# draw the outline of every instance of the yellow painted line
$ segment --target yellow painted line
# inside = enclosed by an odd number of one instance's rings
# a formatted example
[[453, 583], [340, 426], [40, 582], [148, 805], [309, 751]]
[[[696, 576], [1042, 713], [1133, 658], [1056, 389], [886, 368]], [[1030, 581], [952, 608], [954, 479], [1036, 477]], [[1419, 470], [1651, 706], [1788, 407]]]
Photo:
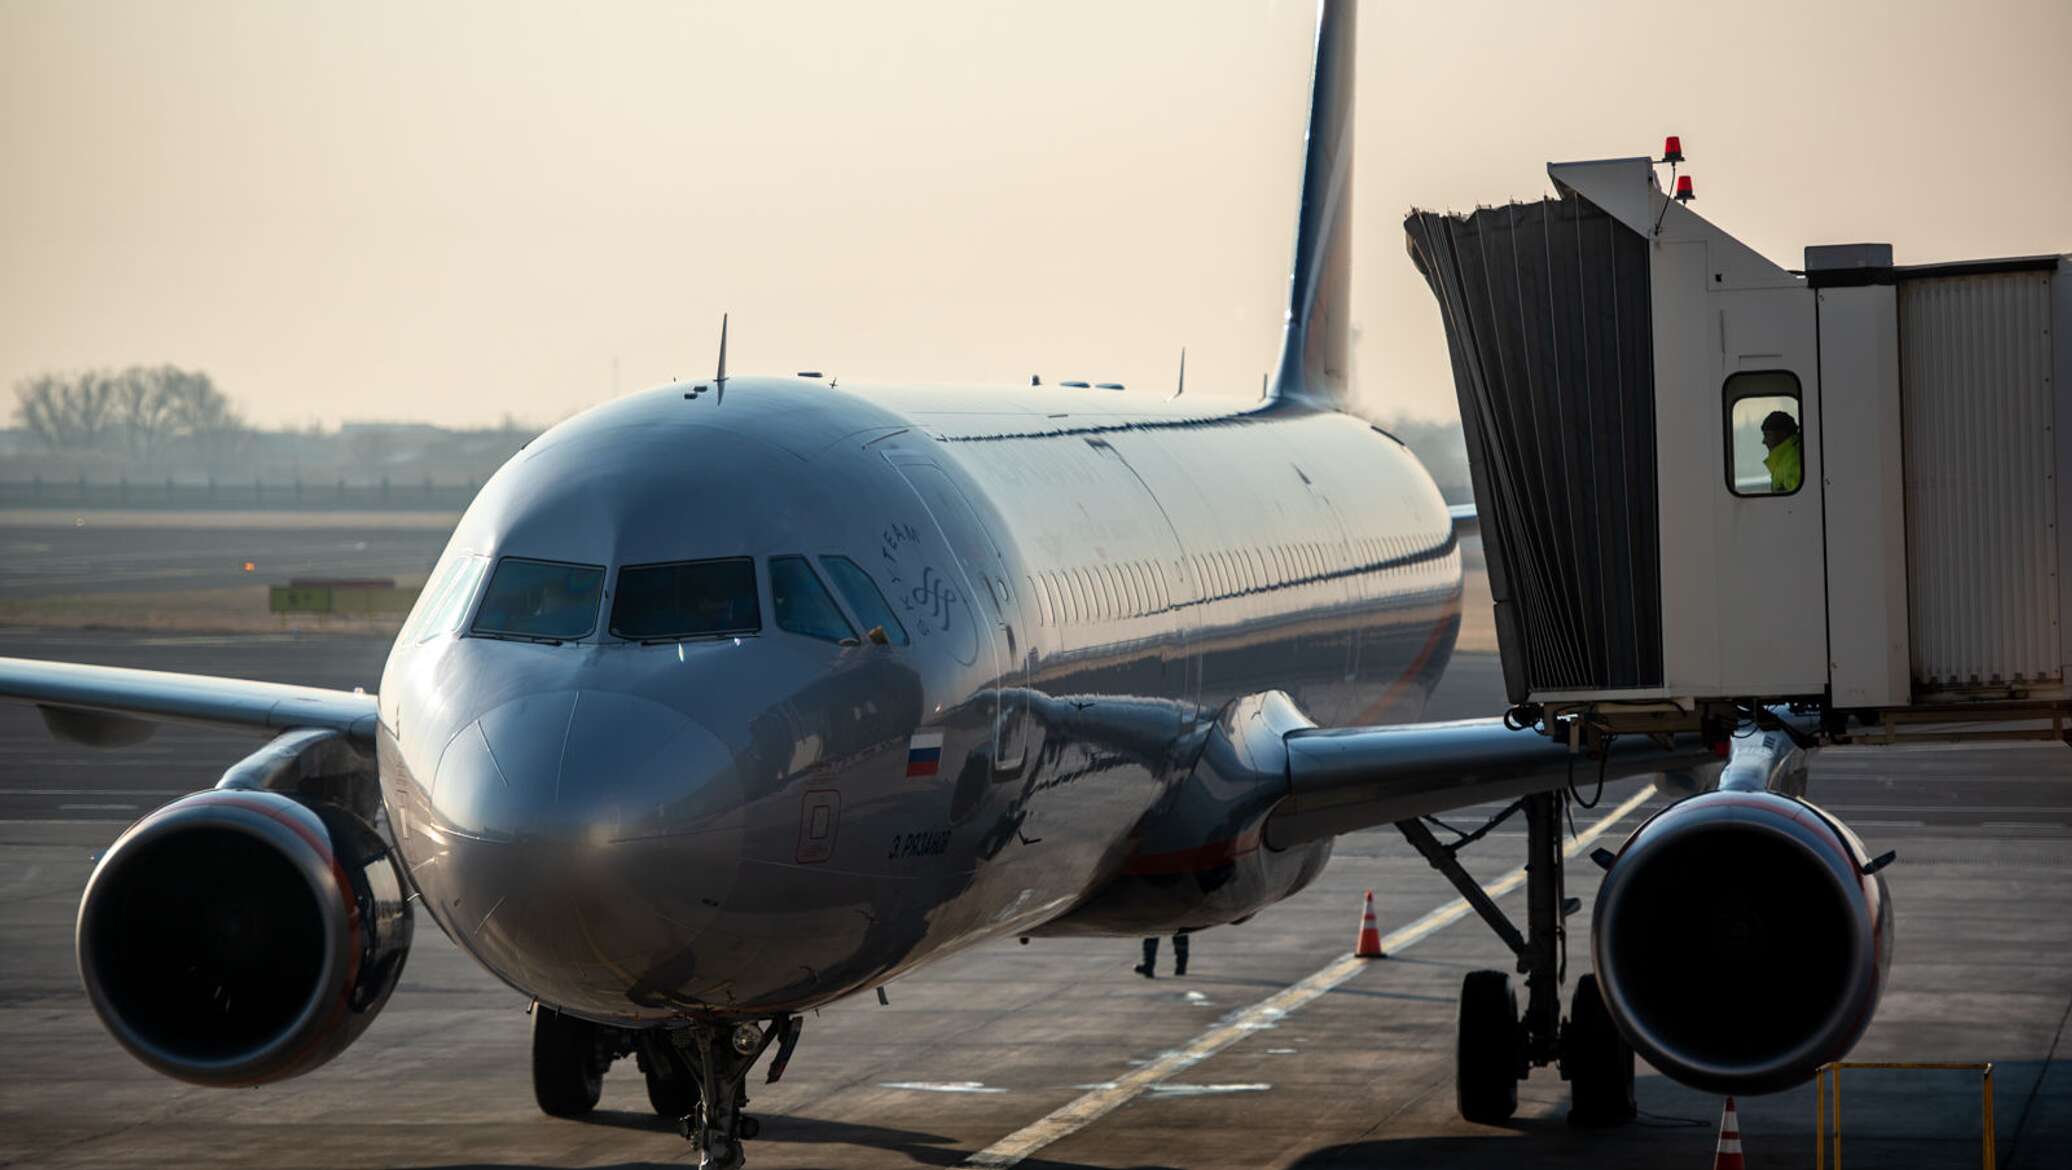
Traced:
[[[1272, 1025], [1364, 971], [1374, 969], [1375, 962], [1346, 954], [1300, 981], [1242, 1011], [1184, 1045], [1080, 1097], [957, 1164], [961, 1167], [1004, 1170], [1083, 1128], [1172, 1077], [1195, 1066], [1253, 1032]], [[1456, 898], [1382, 938], [1383, 952], [1394, 955], [1474, 912], [1466, 899]], [[1564, 845], [1563, 856], [1571, 859], [1655, 795], [1652, 784], [1630, 797]], [[1519, 888], [1526, 880], [1526, 870], [1520, 867], [1481, 887], [1493, 900]]]

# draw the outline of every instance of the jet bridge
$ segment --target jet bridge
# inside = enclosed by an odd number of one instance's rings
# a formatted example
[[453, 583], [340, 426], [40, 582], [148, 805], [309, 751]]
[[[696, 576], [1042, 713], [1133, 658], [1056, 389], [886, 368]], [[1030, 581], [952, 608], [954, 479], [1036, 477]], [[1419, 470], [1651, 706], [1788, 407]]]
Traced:
[[[2059, 517], [2072, 517], [2072, 257], [2061, 255], [1895, 266], [1889, 243], [1807, 247], [1802, 271], [1779, 267], [1662, 190], [1654, 159], [1636, 158], [1549, 165], [1558, 197], [1458, 214], [1415, 212], [1406, 221], [1409, 252], [1435, 293], [1447, 335], [1485, 542], [1508, 698], [1548, 727], [1583, 733], [1731, 727], [1749, 708], [1783, 702], [1823, 710], [1831, 736], [1957, 724], [1937, 734], [2062, 736], [2072, 652], [2072, 541], [2060, 538]], [[2026, 727], [1988, 731], [1978, 724], [2020, 720]]]

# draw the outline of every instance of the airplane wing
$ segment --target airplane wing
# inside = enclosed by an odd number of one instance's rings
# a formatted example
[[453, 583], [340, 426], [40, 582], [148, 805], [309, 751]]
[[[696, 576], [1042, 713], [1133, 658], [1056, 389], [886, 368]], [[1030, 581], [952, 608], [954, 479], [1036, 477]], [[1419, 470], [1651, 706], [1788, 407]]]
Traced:
[[1266, 819], [1263, 838], [1272, 848], [1283, 849], [1336, 835], [1439, 813], [1453, 808], [1561, 789], [1569, 784], [1594, 785], [1601, 774], [1607, 781], [1663, 772], [1696, 789], [1700, 769], [1719, 767], [1723, 762], [1697, 735], [1621, 737], [1611, 742], [1601, 758], [1571, 753], [1566, 744], [1530, 730], [1512, 730], [1499, 718], [1442, 723], [1335, 729], [1303, 727], [1284, 736], [1289, 790]]
[[93, 746], [110, 747], [138, 743], [149, 736], [156, 722], [175, 722], [270, 733], [292, 729], [317, 728], [338, 731], [362, 746], [372, 746], [378, 717], [376, 696], [359, 691], [348, 692], [228, 678], [0, 657], [0, 698], [36, 703], [51, 732], [60, 738]]

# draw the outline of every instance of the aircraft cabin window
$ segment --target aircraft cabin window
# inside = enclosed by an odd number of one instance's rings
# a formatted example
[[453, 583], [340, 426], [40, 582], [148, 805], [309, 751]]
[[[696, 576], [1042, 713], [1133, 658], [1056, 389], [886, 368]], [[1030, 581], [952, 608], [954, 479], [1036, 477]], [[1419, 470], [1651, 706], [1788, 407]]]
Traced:
[[780, 629], [832, 642], [857, 641], [857, 634], [836, 605], [833, 598], [802, 556], [772, 557], [770, 564], [771, 592], [776, 624]]
[[557, 643], [584, 637], [594, 631], [605, 569], [598, 565], [571, 564], [505, 557], [497, 565], [470, 632], [478, 635]]
[[741, 557], [700, 561], [626, 566], [620, 569], [608, 628], [615, 637], [640, 641], [674, 641], [692, 638], [757, 633], [760, 628], [759, 604], [752, 558]]
[[823, 567], [850, 608], [867, 628], [881, 626], [890, 644], [909, 645], [909, 636], [873, 579], [858, 565], [847, 557], [829, 555], [820, 557]]
[[1727, 439], [1727, 487], [1737, 496], [1793, 495], [1801, 488], [1804, 474], [1799, 378], [1787, 370], [1736, 373], [1727, 378], [1724, 385]]

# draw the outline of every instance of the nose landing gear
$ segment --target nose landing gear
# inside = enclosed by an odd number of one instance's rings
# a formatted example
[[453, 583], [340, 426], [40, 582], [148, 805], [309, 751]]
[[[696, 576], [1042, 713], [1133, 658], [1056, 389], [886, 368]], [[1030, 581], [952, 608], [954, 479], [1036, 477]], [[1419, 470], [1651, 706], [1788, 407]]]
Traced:
[[694, 1109], [680, 1119], [679, 1130], [700, 1153], [700, 1170], [739, 1170], [746, 1161], [740, 1143], [756, 1138], [760, 1129], [759, 1121], [741, 1112], [749, 1100], [745, 1088], [747, 1073], [773, 1042], [780, 1045], [764, 1081], [772, 1084], [781, 1077], [801, 1031], [803, 1021], [783, 1014], [764, 1027], [745, 1021], [736, 1023], [698, 1022], [668, 1032], [668, 1041], [695, 1078], [697, 1101]]
[[746, 1162], [740, 1143], [758, 1137], [761, 1124], [741, 1111], [749, 1100], [744, 1087], [748, 1071], [773, 1043], [779, 1047], [766, 1073], [765, 1083], [774, 1083], [782, 1077], [802, 1031], [803, 1020], [782, 1013], [767, 1023], [699, 1021], [685, 1025], [634, 1031], [595, 1023], [537, 1004], [533, 1007], [532, 1066], [536, 1100], [544, 1113], [573, 1119], [590, 1113], [600, 1101], [604, 1074], [615, 1059], [634, 1054], [645, 1077], [650, 1104], [658, 1115], [676, 1120], [679, 1131], [700, 1151], [700, 1170], [738, 1170]]

